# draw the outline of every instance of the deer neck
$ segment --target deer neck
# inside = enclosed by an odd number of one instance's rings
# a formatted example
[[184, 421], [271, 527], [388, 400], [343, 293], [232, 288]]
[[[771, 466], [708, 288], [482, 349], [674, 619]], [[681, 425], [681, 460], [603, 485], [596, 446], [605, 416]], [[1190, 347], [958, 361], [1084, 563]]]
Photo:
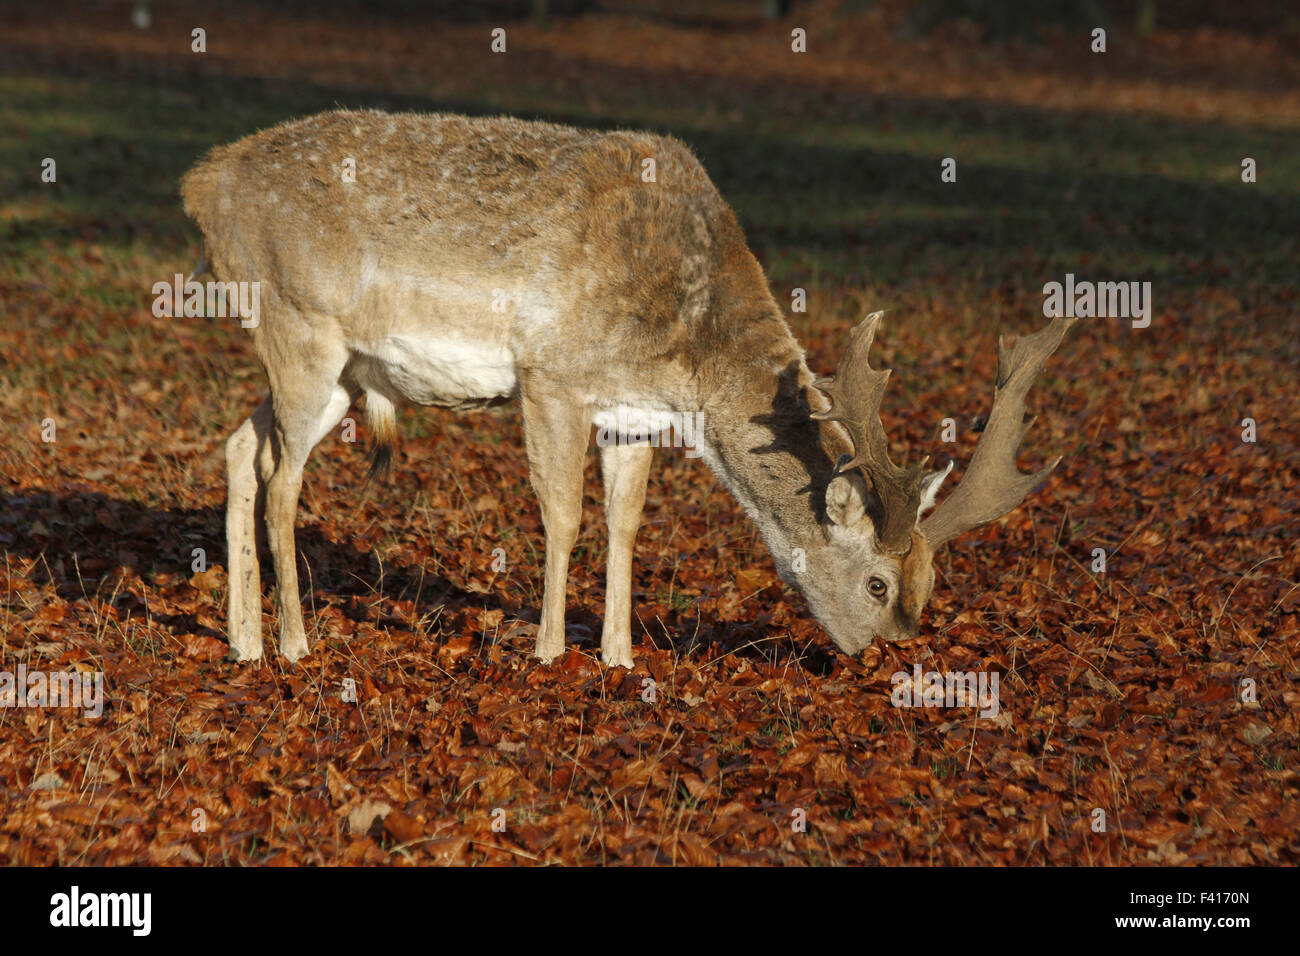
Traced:
[[726, 350], [726, 368], [717, 370], [719, 385], [703, 404], [704, 455], [706, 462], [743, 507], [760, 530], [783, 580], [793, 583], [792, 566], [795, 548], [809, 549], [825, 539], [825, 488], [832, 475], [833, 457], [848, 449], [837, 429], [826, 429], [810, 417], [809, 394], [813, 377], [796, 342], [777, 315], [785, 339], [777, 347], [750, 352]]

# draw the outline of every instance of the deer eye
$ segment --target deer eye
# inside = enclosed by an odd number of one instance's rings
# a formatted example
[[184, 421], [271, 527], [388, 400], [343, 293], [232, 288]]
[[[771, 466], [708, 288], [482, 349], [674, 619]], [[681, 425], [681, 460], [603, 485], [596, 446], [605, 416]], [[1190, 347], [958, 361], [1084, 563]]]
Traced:
[[878, 577], [872, 576], [868, 582], [868, 590], [871, 595], [878, 598], [882, 598], [888, 593], [888, 587], [885, 581]]

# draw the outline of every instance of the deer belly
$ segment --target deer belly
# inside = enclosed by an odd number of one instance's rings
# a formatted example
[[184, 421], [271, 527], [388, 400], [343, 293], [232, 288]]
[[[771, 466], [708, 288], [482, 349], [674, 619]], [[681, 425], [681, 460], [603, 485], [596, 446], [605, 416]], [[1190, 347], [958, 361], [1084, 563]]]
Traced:
[[517, 383], [514, 359], [509, 349], [491, 342], [477, 342], [447, 337], [390, 336], [365, 354], [366, 361], [357, 370], [357, 379], [363, 386], [399, 396], [416, 404], [454, 408], [476, 408], [505, 401], [514, 393]]

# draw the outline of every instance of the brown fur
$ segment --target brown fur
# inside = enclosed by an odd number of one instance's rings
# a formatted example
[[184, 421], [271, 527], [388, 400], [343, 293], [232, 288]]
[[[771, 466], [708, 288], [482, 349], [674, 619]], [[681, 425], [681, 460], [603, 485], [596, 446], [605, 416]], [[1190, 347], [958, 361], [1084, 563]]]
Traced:
[[896, 606], [896, 616], [899, 628], [915, 636], [919, 629], [920, 616], [930, 596], [933, 584], [933, 573], [932, 566], [933, 552], [929, 543], [919, 531], [914, 530], [911, 535], [911, 549], [902, 561], [901, 574], [901, 593]]
[[[901, 561], [876, 549], [870, 491], [842, 475], [829, 496], [836, 457], [852, 450], [842, 427], [808, 418], [826, 405], [734, 216], [688, 148], [673, 138], [638, 132], [599, 132], [505, 118], [336, 111], [278, 125], [212, 151], [180, 183], [185, 209], [201, 227], [212, 272], [223, 281], [261, 281], [263, 316], [251, 335], [273, 397], [228, 441], [231, 653], [240, 659], [260, 657], [260, 594], [253, 517], [262, 499], [280, 593], [281, 651], [292, 660], [308, 651], [298, 597], [293, 528], [303, 463], [313, 446], [363, 393], [373, 439], [372, 474], [388, 463], [395, 434], [393, 408], [401, 400], [470, 410], [518, 397], [523, 408], [529, 465], [548, 537], [538, 656], [548, 660], [563, 651], [566, 566], [581, 513], [582, 465], [594, 414], [621, 405], [704, 414], [704, 458], [757, 521], [783, 577], [801, 587], [837, 645], [853, 653], [873, 638], [910, 636], [929, 592], [930, 551], [917, 546]], [[602, 656], [607, 663], [630, 665], [630, 556], [644, 494], [649, 452], [603, 450], [611, 552]], [[892, 590], [883, 605], [865, 591], [870, 576], [889, 580]], [[343, 160], [355, 160], [356, 182], [342, 181]], [[641, 178], [645, 158], [655, 160], [655, 181]]]

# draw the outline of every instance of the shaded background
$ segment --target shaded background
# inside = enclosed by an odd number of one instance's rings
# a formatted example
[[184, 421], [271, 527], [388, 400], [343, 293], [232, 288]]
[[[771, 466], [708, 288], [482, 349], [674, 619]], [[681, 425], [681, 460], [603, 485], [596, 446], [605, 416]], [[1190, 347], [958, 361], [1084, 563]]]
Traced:
[[[1300, 17], [1284, 4], [1079, 0], [1026, 19], [1019, 4], [982, 0], [456, 3], [234, 3], [9, 3], [0, 8], [0, 623], [4, 658], [106, 669], [114, 702], [106, 726], [55, 720], [66, 741], [52, 758], [36, 747], [49, 728], [31, 715], [0, 714], [6, 804], [0, 858], [22, 861], [387, 860], [394, 834], [327, 835], [280, 815], [278, 785], [306, 804], [347, 802], [311, 775], [362, 732], [339, 716], [301, 754], [283, 714], [347, 676], [364, 676], [363, 701], [412, 704], [422, 724], [367, 718], [442, 761], [436, 742], [451, 733], [460, 767], [425, 766], [423, 789], [386, 798], [428, 827], [523, 788], [544, 833], [573, 808], [553, 769], [494, 746], [515, 733], [564, 754], [582, 743], [571, 701], [635, 701], [645, 673], [715, 722], [676, 765], [628, 778], [629, 742], [590, 772], [611, 792], [657, 792], [678, 824], [596, 839], [600, 788], [584, 789], [573, 842], [515, 847], [540, 859], [725, 862], [1296, 862], [1297, 557], [1296, 281], [1300, 255]], [[690, 144], [737, 213], [782, 305], [804, 288], [809, 310], [788, 315], [814, 369], [832, 369], [849, 326], [874, 308], [891, 310], [876, 351], [895, 373], [884, 414], [899, 456], [927, 453], [968, 461], [993, 376], [995, 335], [1039, 326], [1045, 281], [1152, 281], [1153, 325], [1081, 320], [1032, 397], [1040, 418], [1021, 461], [1068, 455], [1052, 482], [1008, 519], [967, 538], [937, 560], [939, 580], [920, 641], [842, 659], [776, 577], [752, 525], [700, 464], [659, 454], [636, 558], [636, 671], [607, 685], [592, 662], [602, 609], [604, 537], [595, 463], [570, 585], [571, 663], [549, 678], [526, 662], [540, 596], [542, 538], [514, 407], [474, 416], [405, 408], [397, 467], [389, 485], [362, 489], [363, 446], [326, 438], [309, 464], [299, 519], [304, 595], [318, 669], [305, 676], [275, 659], [233, 677], [224, 655], [224, 438], [265, 394], [247, 339], [229, 324], [153, 318], [150, 286], [197, 261], [198, 232], [180, 211], [177, 179], [208, 148], [293, 117], [339, 106], [528, 116], [595, 127], [666, 131]], [[1006, 725], [889, 709], [889, 674], [914, 664], [1005, 672]], [[551, 683], [545, 731], [503, 718], [473, 723], [489, 687], [511, 688], [501, 655]], [[218, 842], [189, 835], [184, 797], [155, 784], [188, 759], [226, 767], [193, 785], [229, 829]], [[48, 768], [100, 799], [95, 824], [74, 809], [52, 819], [29, 785]], [[792, 805], [811, 806], [816, 842], [762, 836]], [[260, 720], [287, 763], [250, 771], [248, 720]], [[103, 843], [115, 799], [154, 809]], [[1080, 825], [1093, 805], [1111, 808], [1123, 839]], [[428, 853], [459, 862], [497, 858], [463, 843]], [[464, 796], [465, 781], [504, 759], [503, 775]], [[718, 830], [718, 808], [736, 804], [748, 828]], [[124, 796], [89, 754], [112, 751]], [[1258, 681], [1261, 707], [1238, 703], [1240, 678]], [[491, 54], [489, 30], [507, 29], [507, 54]], [[1108, 29], [1106, 54], [1089, 51], [1094, 26]], [[940, 182], [942, 158], [958, 160], [958, 182]], [[1257, 160], [1258, 183], [1241, 182], [1242, 158]], [[807, 30], [807, 54], [789, 50], [794, 27]], [[40, 182], [43, 158], [57, 160], [57, 183]], [[495, 547], [510, 556], [506, 574], [488, 568]], [[947, 417], [960, 424], [956, 445], [939, 439]], [[192, 28], [206, 29], [206, 53], [190, 52]], [[1257, 421], [1259, 442], [1240, 440], [1244, 417]], [[130, 744], [115, 749], [96, 735], [111, 728]], [[169, 722], [199, 737], [168, 744]], [[437, 711], [425, 697], [451, 680]], [[213, 568], [191, 572], [197, 546]], [[720, 765], [735, 783], [711, 790]], [[359, 792], [389, 778], [354, 777]]]

